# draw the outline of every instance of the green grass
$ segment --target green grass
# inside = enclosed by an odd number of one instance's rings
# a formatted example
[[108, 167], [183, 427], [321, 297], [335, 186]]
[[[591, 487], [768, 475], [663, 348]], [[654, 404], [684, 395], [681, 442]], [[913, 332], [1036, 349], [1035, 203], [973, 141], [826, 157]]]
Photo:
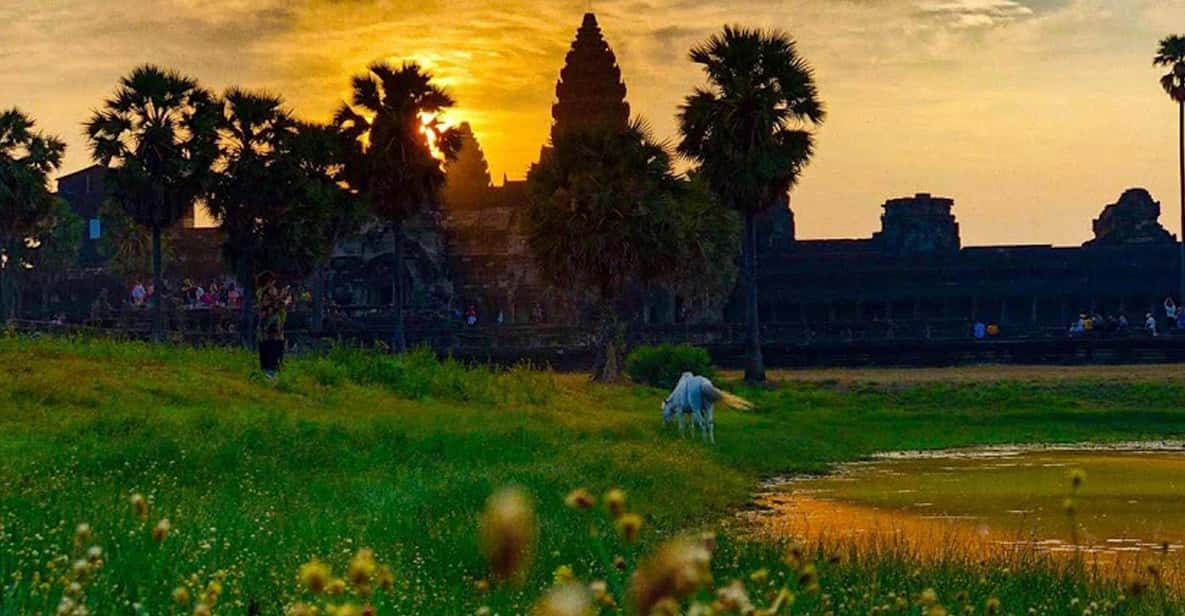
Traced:
[[[619, 553], [631, 564], [682, 528], [717, 528], [722, 537], [713, 572], [720, 583], [768, 566], [775, 584], [791, 575], [779, 558], [781, 547], [739, 541], [731, 513], [748, 502], [760, 477], [788, 472], [818, 472], [877, 451], [1014, 442], [1131, 440], [1185, 435], [1185, 385], [1175, 383], [1048, 382], [922, 383], [891, 387], [830, 383], [786, 383], [760, 391], [725, 383], [759, 405], [754, 413], [717, 412], [717, 447], [677, 438], [661, 426], [658, 389], [589, 385], [578, 375], [558, 375], [525, 367], [501, 371], [437, 361], [423, 352], [396, 359], [340, 348], [323, 357], [292, 359], [277, 386], [260, 381], [248, 354], [222, 349], [186, 349], [104, 341], [10, 338], [0, 340], [0, 616], [53, 611], [61, 594], [59, 554], [71, 560], [74, 526], [87, 521], [105, 552], [103, 568], [83, 588], [92, 614], [171, 613], [170, 592], [180, 584], [203, 585], [222, 569], [226, 588], [215, 613], [281, 613], [284, 605], [301, 598], [294, 577], [299, 566], [316, 555], [341, 571], [353, 552], [366, 545], [395, 570], [396, 587], [375, 601], [383, 614], [472, 613], [483, 604], [502, 614], [521, 613], [551, 581], [553, 569], [568, 564], [580, 580], [606, 579], [619, 594], [629, 579], [608, 564]], [[997, 594], [1012, 614], [1034, 606], [1042, 613], [1083, 613], [1071, 600], [1114, 600], [1119, 588], [1048, 563], [987, 570], [954, 556], [946, 563], [918, 565], [904, 554], [820, 564], [822, 593], [802, 593], [794, 612], [866, 613], [891, 593], [915, 593], [933, 585], [950, 608], [956, 591], [968, 589], [975, 603]], [[523, 590], [500, 586], [488, 595], [473, 591], [473, 582], [488, 575], [478, 547], [476, 522], [489, 494], [512, 483], [534, 494], [540, 530], [539, 557]], [[621, 544], [605, 515], [568, 509], [562, 497], [578, 486], [598, 493], [620, 486], [645, 522], [639, 545]], [[127, 499], [135, 492], [149, 496], [153, 510], [146, 525], [133, 516]], [[172, 534], [158, 546], [147, 535], [160, 516], [172, 521]]]

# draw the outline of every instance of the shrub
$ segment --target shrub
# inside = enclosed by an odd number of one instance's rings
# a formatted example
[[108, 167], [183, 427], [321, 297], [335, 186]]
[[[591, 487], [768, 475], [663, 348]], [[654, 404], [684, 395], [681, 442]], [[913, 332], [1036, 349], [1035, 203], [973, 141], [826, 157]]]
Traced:
[[711, 378], [713, 374], [710, 356], [706, 350], [690, 345], [663, 344], [656, 346], [641, 346], [632, 351], [627, 358], [625, 371], [634, 382], [661, 388], [674, 388], [682, 372], [688, 371]]

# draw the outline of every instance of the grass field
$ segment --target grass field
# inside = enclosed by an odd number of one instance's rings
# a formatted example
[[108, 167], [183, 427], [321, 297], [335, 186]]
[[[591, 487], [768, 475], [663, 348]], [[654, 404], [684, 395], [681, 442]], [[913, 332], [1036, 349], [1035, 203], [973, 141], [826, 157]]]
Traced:
[[[520, 368], [502, 372], [438, 362], [422, 353], [398, 359], [342, 348], [325, 357], [293, 359], [276, 386], [259, 380], [249, 354], [219, 349], [196, 350], [99, 341], [0, 337], [0, 616], [54, 612], [64, 593], [94, 614], [189, 614], [215, 581], [214, 614], [282, 613], [297, 602], [372, 604], [382, 614], [473, 614], [486, 605], [496, 614], [524, 613], [556, 577], [603, 581], [618, 604], [626, 604], [631, 570], [660, 544], [683, 529], [719, 531], [712, 567], [717, 588], [741, 578], [759, 606], [784, 586], [798, 595], [793, 613], [870, 613], [904, 600], [905, 612], [988, 611], [988, 599], [999, 598], [1002, 613], [1082, 614], [1095, 601], [1092, 613], [1178, 613], [1154, 592], [1120, 601], [1122, 585], [1091, 581], [1089, 572], [1044, 562], [974, 563], [953, 554], [947, 562], [918, 565], [904, 551], [860, 558], [807, 551], [801, 560], [817, 561], [818, 580], [801, 562], [783, 562], [786, 546], [741, 542], [734, 520], [764, 476], [817, 471], [880, 451], [1016, 442], [1110, 441], [1185, 437], [1185, 385], [1169, 367], [1123, 368], [1144, 378], [1113, 378], [1107, 373], [1061, 371], [1057, 377], [1031, 378], [1030, 371], [983, 368], [918, 379], [779, 373], [776, 385], [759, 391], [724, 382], [759, 405], [752, 413], [717, 412], [717, 447], [677, 438], [661, 426], [658, 391], [642, 387], [592, 386], [581, 377]], [[533, 495], [539, 540], [535, 561], [522, 587], [502, 583], [483, 590], [490, 572], [479, 547], [478, 520], [489, 495], [510, 484]], [[365, 546], [393, 569], [393, 585], [370, 596], [315, 597], [296, 581], [301, 565], [317, 557], [343, 575], [352, 556]], [[637, 544], [622, 540], [608, 514], [565, 506], [564, 495], [581, 486], [595, 495], [620, 487], [643, 522]], [[91, 543], [102, 548], [101, 566], [74, 566]], [[139, 517], [128, 502], [134, 493], [145, 496], [147, 513]], [[170, 520], [166, 538], [154, 541], [153, 531], [161, 517]], [[90, 534], [75, 538], [79, 523], [89, 524]], [[184, 602], [171, 596], [180, 587], [190, 595]]]

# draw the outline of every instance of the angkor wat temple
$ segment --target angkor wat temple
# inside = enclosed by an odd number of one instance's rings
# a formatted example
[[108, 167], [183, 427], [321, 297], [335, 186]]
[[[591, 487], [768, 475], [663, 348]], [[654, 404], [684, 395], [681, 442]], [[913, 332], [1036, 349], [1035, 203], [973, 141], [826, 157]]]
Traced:
[[[1059, 333], [1080, 313], [1125, 314], [1135, 324], [1149, 311], [1161, 315], [1164, 297], [1174, 295], [1178, 273], [1176, 239], [1159, 224], [1160, 205], [1146, 190], [1135, 188], [1126, 190], [1093, 221], [1094, 238], [1078, 248], [1046, 245], [962, 247], [953, 200], [925, 194], [887, 200], [882, 207], [881, 230], [868, 239], [797, 240], [793, 214], [786, 203], [771, 210], [762, 230], [761, 311], [771, 341], [964, 338], [975, 321], [999, 324], [1003, 337]], [[460, 126], [465, 141], [457, 159], [447, 165], [448, 181], [441, 203], [405, 225], [409, 247], [403, 264], [413, 311], [430, 319], [450, 319], [471, 304], [477, 307], [483, 325], [521, 326], [521, 331], [544, 324], [572, 326], [577, 312], [562, 290], [549, 289], [538, 277], [521, 228], [527, 199], [526, 182], [505, 179], [495, 187], [481, 149], [469, 126]], [[556, 84], [552, 134], [590, 125], [626, 127], [630, 112], [620, 68], [593, 15], [586, 14]], [[339, 305], [380, 309], [391, 301], [392, 237], [378, 226], [335, 249], [329, 281], [330, 297]], [[644, 318], [654, 332], [687, 336], [692, 329], [677, 297], [665, 309], [648, 308]], [[697, 331], [715, 331], [725, 338], [742, 315], [731, 305], [715, 316], [696, 315]], [[73, 196], [66, 181], [62, 193], [83, 214], [94, 217], [94, 203]]]

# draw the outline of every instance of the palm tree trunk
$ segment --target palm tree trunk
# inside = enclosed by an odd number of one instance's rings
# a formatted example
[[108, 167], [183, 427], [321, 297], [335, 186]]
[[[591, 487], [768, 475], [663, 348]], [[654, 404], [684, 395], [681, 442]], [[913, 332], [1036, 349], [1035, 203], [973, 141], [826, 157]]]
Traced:
[[394, 261], [392, 271], [392, 288], [393, 328], [390, 343], [392, 353], [404, 353], [407, 347], [405, 331], [404, 314], [405, 303], [403, 277], [403, 266], [404, 240], [401, 220], [392, 224]]
[[1180, 243], [1180, 256], [1179, 271], [1180, 283], [1178, 301], [1185, 301], [1185, 100], [1179, 103], [1179, 171], [1182, 225]]
[[324, 265], [318, 265], [311, 277], [310, 282], [312, 290], [312, 301], [310, 319], [310, 329], [312, 333], [317, 334], [323, 333], [324, 325], [325, 285], [326, 278]]
[[160, 224], [154, 224], [152, 230], [153, 260], [153, 280], [154, 288], [153, 299], [154, 303], [153, 314], [152, 337], [155, 342], [163, 341], [164, 334], [164, 292], [162, 274], [162, 230]]
[[765, 381], [765, 371], [760, 338], [760, 325], [758, 309], [757, 254], [757, 229], [756, 212], [746, 210], [744, 236], [742, 243], [742, 275], [746, 322], [746, 354], [745, 381], [752, 383], [760, 383]]

